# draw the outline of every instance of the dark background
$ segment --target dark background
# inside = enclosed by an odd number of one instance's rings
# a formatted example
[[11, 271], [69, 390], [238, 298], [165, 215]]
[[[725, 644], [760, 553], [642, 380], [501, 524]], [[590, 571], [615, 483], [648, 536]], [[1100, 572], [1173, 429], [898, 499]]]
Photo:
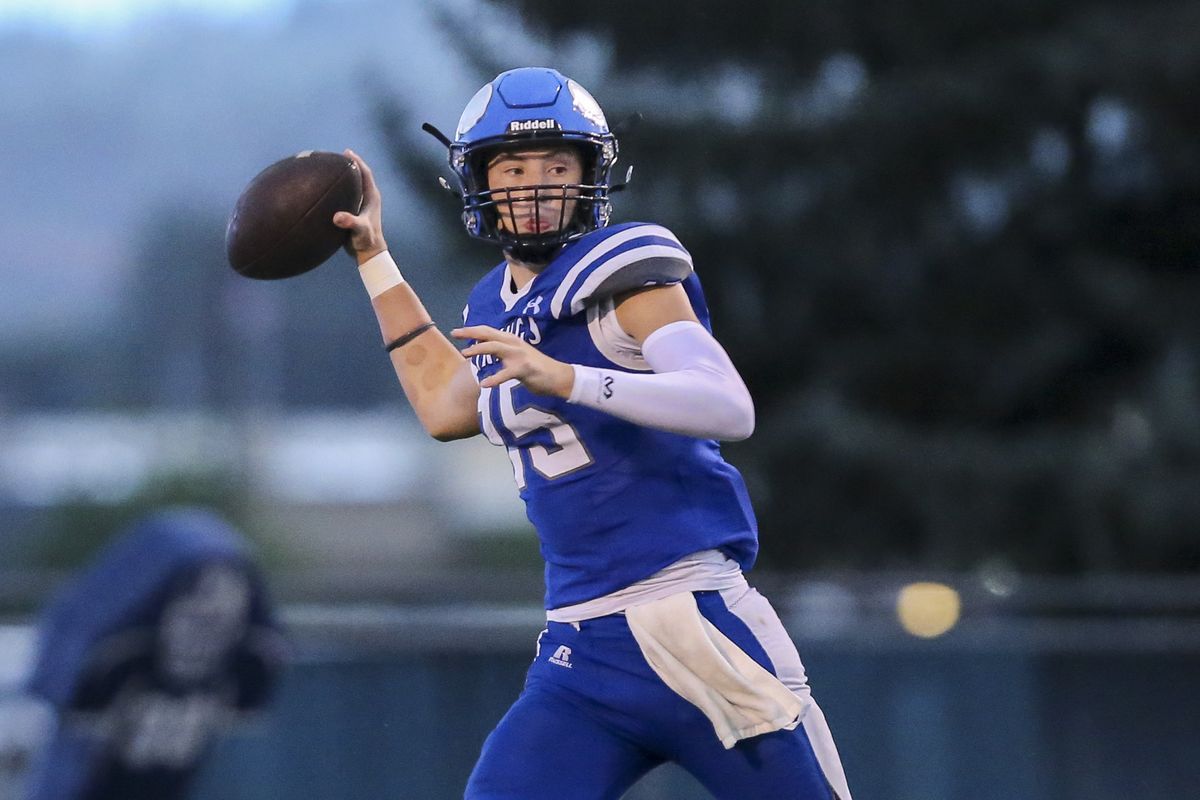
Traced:
[[[604, 37], [619, 73], [594, 89], [614, 119], [638, 110], [647, 118], [628, 135], [626, 152], [639, 171], [624, 213], [661, 219], [691, 248], [714, 309], [718, 332], [746, 376], [759, 408], [758, 436], [729, 452], [755, 479], [770, 565], [795, 567], [826, 563], [865, 568], [924, 565], [963, 569], [998, 554], [1024, 569], [1072, 573], [1100, 570], [1191, 571], [1200, 564], [1195, 484], [1200, 459], [1196, 377], [1200, 320], [1193, 308], [1200, 284], [1200, 104], [1200, 6], [1181, 2], [951, 2], [758, 3], [732, 16], [726, 3], [690, 2], [686, 14], [669, 5], [615, 1], [594, 17], [555, 2], [522, 2], [523, 15], [552, 37], [585, 32]], [[645, 107], [622, 91], [622, 79], [690, 85], [719, 61], [734, 62], [729, 83], [747, 82], [758, 93], [751, 109], [735, 117], [719, 77], [684, 119], [667, 103]]]

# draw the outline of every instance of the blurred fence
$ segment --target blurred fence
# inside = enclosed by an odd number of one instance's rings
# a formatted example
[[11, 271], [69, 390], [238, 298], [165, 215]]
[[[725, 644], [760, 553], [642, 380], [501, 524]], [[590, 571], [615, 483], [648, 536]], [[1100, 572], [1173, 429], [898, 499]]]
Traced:
[[[945, 634], [929, 639], [909, 635], [898, 622], [896, 602], [909, 576], [859, 575], [811, 582], [767, 576], [762, 580], [800, 646], [817, 697], [831, 721], [857, 800], [1076, 800], [1177, 798], [1191, 796], [1200, 779], [1200, 692], [1200, 581], [1193, 579], [1036, 579], [1013, 576], [943, 576], [942, 583], [957, 588], [962, 611]], [[271, 713], [245, 726], [219, 746], [198, 785], [196, 800], [264, 800], [268, 798], [458, 798], [484, 737], [519, 692], [543, 615], [530, 603], [470, 603], [457, 605], [287, 605], [284, 614], [295, 644], [295, 658]], [[678, 800], [707, 796], [688, 776], [668, 766], [651, 774], [627, 796], [634, 800]], [[3, 706], [33, 633], [17, 625], [0, 639], [0, 663], [7, 654], [10, 668], [0, 672], [0, 728], [17, 721]], [[563, 775], [564, 797], [569, 797], [569, 776]]]

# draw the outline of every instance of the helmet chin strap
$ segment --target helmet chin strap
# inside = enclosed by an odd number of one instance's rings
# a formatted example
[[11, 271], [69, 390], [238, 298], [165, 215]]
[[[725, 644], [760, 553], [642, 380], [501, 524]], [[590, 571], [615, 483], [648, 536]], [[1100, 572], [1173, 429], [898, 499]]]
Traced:
[[502, 250], [506, 255], [520, 262], [540, 266], [547, 264], [557, 253], [563, 247], [563, 243], [524, 243], [517, 242], [503, 245]]

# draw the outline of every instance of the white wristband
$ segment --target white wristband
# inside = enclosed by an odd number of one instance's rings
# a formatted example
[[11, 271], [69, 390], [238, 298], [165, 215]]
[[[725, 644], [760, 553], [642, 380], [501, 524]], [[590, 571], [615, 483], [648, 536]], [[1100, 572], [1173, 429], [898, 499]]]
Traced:
[[574, 404], [583, 404], [598, 408], [601, 398], [603, 374], [600, 369], [576, 364], [571, 364], [574, 374], [574, 380], [571, 392], [567, 402]]
[[359, 273], [365, 287], [372, 300], [392, 288], [405, 282], [394, 260], [388, 251], [384, 250], [371, 258], [359, 266]]

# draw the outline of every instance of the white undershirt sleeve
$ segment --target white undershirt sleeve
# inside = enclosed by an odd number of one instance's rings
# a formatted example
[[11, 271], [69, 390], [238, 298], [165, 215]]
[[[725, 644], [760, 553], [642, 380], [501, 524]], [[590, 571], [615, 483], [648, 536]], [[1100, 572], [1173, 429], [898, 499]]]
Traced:
[[642, 344], [642, 355], [654, 373], [648, 374], [574, 365], [574, 386], [568, 402], [587, 406], [640, 425], [694, 437], [734, 441], [748, 438], [753, 431], [755, 419], [752, 400], [743, 381], [723, 348], [701, 324], [691, 321], [677, 321], [662, 327], [650, 334]]

